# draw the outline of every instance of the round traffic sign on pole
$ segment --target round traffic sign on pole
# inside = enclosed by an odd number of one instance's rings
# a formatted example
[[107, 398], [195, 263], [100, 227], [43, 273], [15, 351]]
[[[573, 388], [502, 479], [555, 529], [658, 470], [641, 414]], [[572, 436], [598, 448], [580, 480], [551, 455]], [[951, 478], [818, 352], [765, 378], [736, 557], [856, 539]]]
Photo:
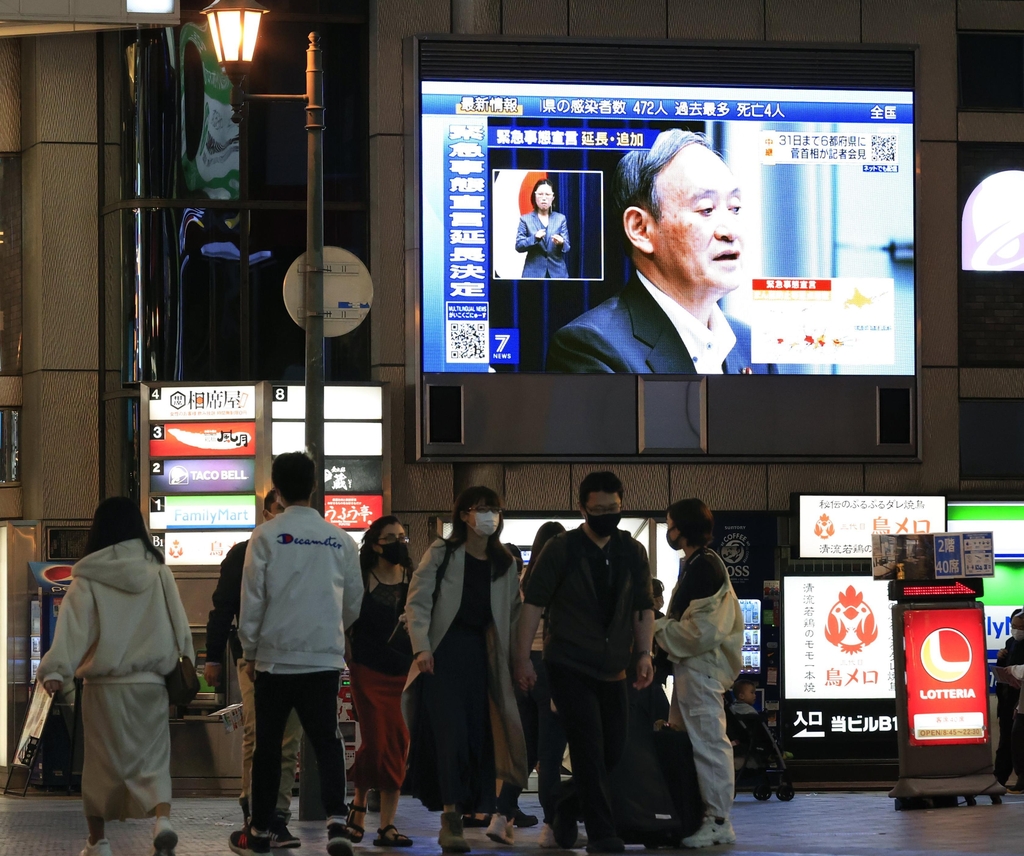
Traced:
[[[324, 250], [323, 314], [325, 339], [350, 333], [365, 319], [372, 305], [373, 291], [372, 279], [368, 270], [361, 260], [349, 251], [338, 247], [326, 246]], [[305, 329], [307, 313], [304, 304], [305, 290], [306, 254], [302, 253], [288, 268], [283, 282], [283, 299], [289, 315], [301, 328]]]

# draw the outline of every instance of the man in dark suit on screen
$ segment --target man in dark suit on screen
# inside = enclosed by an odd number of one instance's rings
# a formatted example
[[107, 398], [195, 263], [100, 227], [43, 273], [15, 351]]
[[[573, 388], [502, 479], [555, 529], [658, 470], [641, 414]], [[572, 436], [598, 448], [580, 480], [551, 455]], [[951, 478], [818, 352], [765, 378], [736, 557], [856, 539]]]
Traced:
[[546, 360], [548, 372], [748, 374], [774, 372], [774, 367], [751, 364], [750, 327], [725, 315], [717, 302], [747, 281], [744, 274], [741, 193], [734, 175], [701, 134], [675, 129], [660, 133], [650, 150], [628, 152], [616, 168], [613, 193], [635, 270], [622, 292], [575, 319], [555, 334]]

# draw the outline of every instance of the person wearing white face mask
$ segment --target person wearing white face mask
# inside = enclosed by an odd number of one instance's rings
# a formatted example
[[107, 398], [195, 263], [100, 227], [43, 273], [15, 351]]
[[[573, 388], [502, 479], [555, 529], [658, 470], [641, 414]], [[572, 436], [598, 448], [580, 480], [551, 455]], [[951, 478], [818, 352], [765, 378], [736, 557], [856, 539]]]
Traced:
[[[443, 810], [439, 843], [445, 852], [468, 852], [469, 847], [463, 835], [462, 814], [494, 811], [496, 778], [523, 788], [527, 784], [526, 748], [510, 671], [510, 647], [521, 605], [519, 582], [512, 557], [501, 541], [501, 502], [496, 492], [479, 485], [462, 491], [455, 504], [450, 537], [436, 541], [423, 557], [410, 582], [405, 613], [415, 659], [408, 678], [404, 708], [418, 712], [410, 727], [412, 741], [407, 782], [412, 792], [429, 810]], [[497, 841], [513, 844], [511, 817]]]

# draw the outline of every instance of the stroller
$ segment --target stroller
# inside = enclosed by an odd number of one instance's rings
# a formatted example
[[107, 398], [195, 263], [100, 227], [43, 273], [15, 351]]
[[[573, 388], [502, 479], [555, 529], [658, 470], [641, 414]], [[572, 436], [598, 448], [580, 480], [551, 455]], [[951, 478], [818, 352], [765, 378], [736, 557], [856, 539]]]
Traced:
[[795, 792], [781, 752], [761, 714], [749, 705], [737, 703], [731, 692], [727, 692], [725, 706], [728, 738], [734, 742], [734, 758], [737, 788], [753, 781], [753, 796], [760, 801], [769, 800], [772, 794], [773, 785], [772, 776], [776, 777], [775, 794], [780, 801], [788, 801], [793, 799]]

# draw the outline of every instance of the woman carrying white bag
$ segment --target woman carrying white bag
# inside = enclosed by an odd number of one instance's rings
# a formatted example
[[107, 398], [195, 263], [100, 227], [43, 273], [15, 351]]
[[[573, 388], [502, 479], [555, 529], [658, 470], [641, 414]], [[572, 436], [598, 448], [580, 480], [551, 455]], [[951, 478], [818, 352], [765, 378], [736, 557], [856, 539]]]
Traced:
[[180, 657], [195, 658], [187, 617], [172, 575], [151, 540], [138, 506], [126, 497], [114, 497], [101, 502], [95, 513], [85, 555], [72, 569], [72, 582], [62, 602], [52, 646], [40, 662], [38, 673], [46, 691], [52, 693], [76, 677], [84, 678], [82, 705], [85, 753], [82, 780], [83, 807], [90, 835], [81, 856], [112, 856], [105, 834], [105, 821], [156, 816], [152, 852], [158, 856], [173, 856], [178, 838], [169, 821], [171, 795], [168, 699], [165, 676], [177, 669]]

